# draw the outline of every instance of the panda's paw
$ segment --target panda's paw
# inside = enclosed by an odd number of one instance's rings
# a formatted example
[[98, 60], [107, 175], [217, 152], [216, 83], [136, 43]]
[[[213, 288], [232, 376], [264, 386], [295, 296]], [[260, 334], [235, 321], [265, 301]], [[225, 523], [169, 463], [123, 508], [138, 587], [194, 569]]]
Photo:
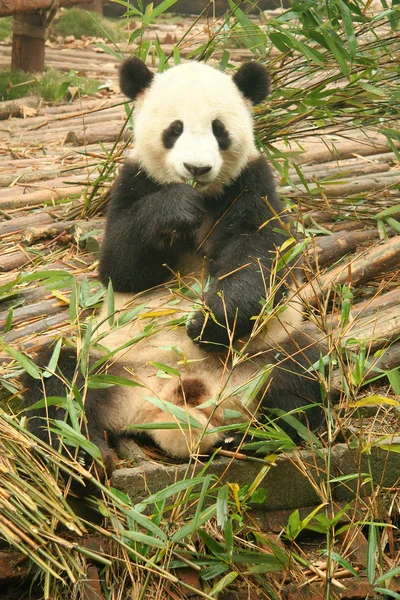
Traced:
[[170, 196], [169, 201], [165, 203], [165, 210], [160, 212], [159, 216], [161, 228], [172, 230], [181, 231], [187, 234], [189, 229], [193, 230], [199, 227], [203, 220], [206, 210], [203, 197], [196, 189], [187, 184], [181, 183], [177, 184], [173, 184]]
[[191, 339], [203, 349], [207, 351], [216, 352], [225, 350], [229, 345], [229, 338], [226, 327], [215, 321], [213, 317], [208, 313], [205, 315], [201, 312], [196, 312], [187, 326], [187, 333]]
[[239, 448], [243, 441], [243, 433], [238, 433], [228, 432], [226, 436], [223, 439], [221, 444], [221, 448], [224, 450], [233, 451], [237, 450]]

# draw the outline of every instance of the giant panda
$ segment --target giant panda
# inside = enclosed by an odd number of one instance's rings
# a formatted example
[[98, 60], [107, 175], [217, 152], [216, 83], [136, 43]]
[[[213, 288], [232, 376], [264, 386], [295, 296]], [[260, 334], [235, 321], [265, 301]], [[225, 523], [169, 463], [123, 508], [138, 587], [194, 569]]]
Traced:
[[[242, 65], [233, 77], [201, 62], [187, 62], [155, 76], [141, 60], [129, 57], [120, 69], [120, 88], [134, 102], [134, 145], [111, 189], [99, 269], [102, 284], [113, 291], [96, 321], [92, 361], [99, 357], [99, 348], [109, 353], [107, 373], [132, 379], [138, 386], [114, 386], [103, 389], [85, 389], [85, 407], [89, 437], [99, 447], [110, 471], [115, 462], [110, 440], [129, 433], [129, 426], [147, 423], [146, 433], [165, 453], [183, 460], [195, 453], [204, 455], [225, 442], [220, 427], [238, 418], [238, 412], [248, 421], [269, 408], [291, 411], [305, 407], [303, 418], [311, 430], [319, 425], [322, 417], [320, 381], [311, 367], [321, 357], [321, 346], [302, 332], [302, 306], [297, 293], [302, 279], [301, 256], [288, 263], [284, 257], [295, 242], [292, 222], [276, 192], [273, 176], [265, 157], [256, 148], [253, 130], [252, 107], [265, 99], [269, 90], [269, 76], [264, 66], [253, 61]], [[65, 395], [62, 378], [72, 380], [77, 364], [75, 351], [65, 349], [60, 356], [56, 375], [45, 380], [45, 391], [37, 381], [25, 379], [27, 405], [32, 405], [44, 396]], [[31, 427], [41, 437], [48, 435], [43, 427], [44, 409], [31, 412]], [[62, 409], [51, 405], [45, 413], [54, 418], [62, 416]], [[44, 366], [49, 357], [49, 351], [39, 359]]]

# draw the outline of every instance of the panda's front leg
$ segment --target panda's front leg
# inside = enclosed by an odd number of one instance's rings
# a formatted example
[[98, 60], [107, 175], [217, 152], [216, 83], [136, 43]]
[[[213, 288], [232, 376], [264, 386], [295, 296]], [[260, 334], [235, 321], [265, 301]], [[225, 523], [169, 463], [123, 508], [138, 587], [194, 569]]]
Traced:
[[198, 191], [183, 182], [164, 186], [161, 190], [144, 196], [129, 204], [126, 198], [130, 193], [130, 188], [120, 184], [113, 187], [100, 260], [99, 270], [102, 283], [106, 286], [112, 281], [114, 291], [126, 293], [143, 291], [166, 281], [170, 276], [170, 272], [165, 265], [172, 269], [176, 268], [180, 257], [186, 252], [193, 251], [195, 233], [203, 221], [205, 210], [203, 200]]
[[208, 351], [220, 351], [227, 347], [235, 340], [250, 333], [253, 327], [255, 317], [260, 313], [262, 307], [260, 303], [265, 294], [262, 277], [256, 270], [254, 266], [250, 265], [236, 273], [222, 278], [215, 278], [209, 289], [205, 295], [203, 309], [196, 312], [187, 326], [187, 333], [192, 340]]

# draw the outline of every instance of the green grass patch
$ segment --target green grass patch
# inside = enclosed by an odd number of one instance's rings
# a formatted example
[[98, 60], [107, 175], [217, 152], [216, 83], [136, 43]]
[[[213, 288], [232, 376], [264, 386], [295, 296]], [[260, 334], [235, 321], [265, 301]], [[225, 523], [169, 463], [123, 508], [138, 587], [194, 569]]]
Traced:
[[4, 18], [0, 18], [0, 41], [3, 41], [11, 37], [12, 33], [12, 17], [2, 17]]
[[70, 8], [63, 11], [58, 20], [52, 25], [51, 29], [52, 33], [65, 37], [71, 35], [78, 39], [85, 37], [105, 37], [102, 27], [106, 31], [110, 38], [117, 42], [127, 39], [127, 34], [124, 30], [125, 20], [117, 20], [105, 18], [100, 16], [96, 13], [76, 8]]
[[32, 90], [32, 84], [27, 82], [32, 81], [32, 75], [18, 71], [11, 72], [7, 70], [0, 70], [0, 101], [8, 100], [12, 100], [20, 98], [33, 93]]
[[49, 69], [40, 77], [18, 71], [0, 70], [0, 101], [13, 100], [21, 98], [30, 95], [40, 95], [44, 100], [52, 102], [71, 99], [76, 96], [93, 95], [98, 89], [101, 82], [97, 80], [78, 76], [73, 73], [67, 74], [61, 73], [54, 69]]

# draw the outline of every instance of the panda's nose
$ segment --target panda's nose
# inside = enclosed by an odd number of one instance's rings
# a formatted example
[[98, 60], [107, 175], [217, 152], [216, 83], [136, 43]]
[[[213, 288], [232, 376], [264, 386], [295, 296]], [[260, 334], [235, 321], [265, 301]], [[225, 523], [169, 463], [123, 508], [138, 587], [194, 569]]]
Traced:
[[197, 166], [186, 163], [183, 163], [184, 166], [189, 173], [195, 178], [206, 174], [210, 172], [212, 168], [211, 166]]

